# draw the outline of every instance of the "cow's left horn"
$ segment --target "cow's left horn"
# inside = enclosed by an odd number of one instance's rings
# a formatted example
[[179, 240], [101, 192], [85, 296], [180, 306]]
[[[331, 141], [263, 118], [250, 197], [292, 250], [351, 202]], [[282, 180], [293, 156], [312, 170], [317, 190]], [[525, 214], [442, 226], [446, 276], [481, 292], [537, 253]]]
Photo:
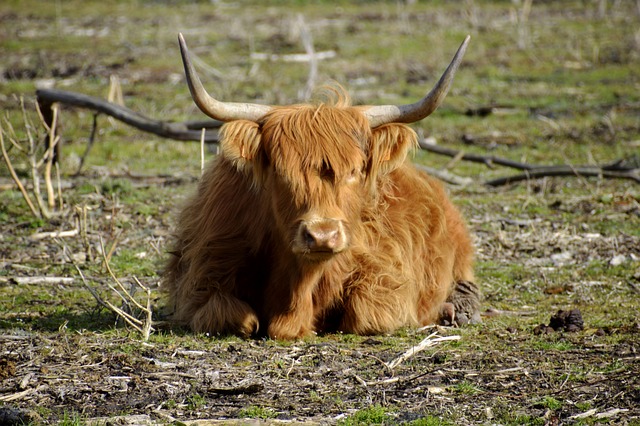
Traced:
[[363, 111], [368, 120], [372, 128], [385, 124], [394, 122], [405, 123], [411, 123], [416, 122], [428, 116], [437, 109], [446, 96], [466, 49], [470, 39], [468, 34], [455, 54], [451, 62], [438, 82], [430, 92], [422, 99], [416, 103], [398, 106], [394, 105], [373, 106]]
[[183, 35], [179, 32], [179, 43], [187, 82], [193, 99], [197, 106], [207, 115], [215, 119], [225, 122], [242, 119], [252, 121], [258, 121], [270, 111], [271, 107], [266, 105], [247, 103], [241, 103], [221, 102], [210, 96], [204, 88], [200, 80], [190, 59], [188, 50]]

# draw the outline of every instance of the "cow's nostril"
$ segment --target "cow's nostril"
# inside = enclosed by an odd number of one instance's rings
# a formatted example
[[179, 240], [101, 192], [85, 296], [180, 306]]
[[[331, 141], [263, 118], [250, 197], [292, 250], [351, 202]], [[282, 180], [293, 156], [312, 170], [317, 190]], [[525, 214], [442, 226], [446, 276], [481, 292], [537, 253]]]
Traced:
[[316, 245], [316, 238], [312, 232], [306, 227], [304, 227], [302, 231], [302, 237], [306, 245], [310, 248], [311, 248]]
[[305, 224], [301, 227], [300, 236], [303, 243], [309, 251], [340, 251], [342, 248], [344, 237], [343, 239], [339, 221], [333, 220], [325, 220], [327, 221], [316, 222]]

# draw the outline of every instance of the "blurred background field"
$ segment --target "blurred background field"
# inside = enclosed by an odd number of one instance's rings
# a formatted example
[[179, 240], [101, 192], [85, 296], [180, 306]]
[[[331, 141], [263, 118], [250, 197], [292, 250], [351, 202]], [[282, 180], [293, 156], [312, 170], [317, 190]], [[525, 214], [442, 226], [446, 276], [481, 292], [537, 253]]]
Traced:
[[[184, 80], [177, 44], [178, 31], [184, 34], [206, 88], [219, 99], [284, 105], [307, 101], [311, 62], [291, 59], [306, 54], [308, 36], [317, 58], [316, 88], [334, 81], [347, 88], [356, 104], [411, 103], [432, 87], [467, 33], [472, 39], [452, 89], [442, 107], [430, 117], [413, 125], [420, 137], [447, 148], [538, 165], [596, 166], [617, 162], [640, 166], [640, 2], [619, 0], [549, 1], [226, 1], [56, 1], [10, 0], [0, 3], [0, 117], [8, 154], [18, 175], [31, 192], [30, 164], [11, 141], [24, 144], [30, 133], [45, 135], [34, 107], [36, 88], [55, 88], [106, 98], [117, 80], [124, 106], [147, 116], [170, 121], [205, 119], [193, 104]], [[304, 392], [304, 378], [272, 373], [281, 361], [288, 366], [297, 351], [274, 343], [221, 340], [162, 331], [150, 337], [158, 358], [169, 362], [176, 348], [204, 350], [203, 367], [223, 369], [231, 381], [251, 374], [285, 392], [278, 401], [259, 396], [237, 399], [221, 409], [203, 390], [201, 378], [179, 384], [174, 395], [156, 393], [155, 411], [182, 419], [265, 416], [338, 422], [370, 406], [379, 407], [386, 422], [414, 422], [431, 415], [442, 424], [494, 423], [513, 424], [596, 423], [596, 414], [615, 408], [624, 410], [603, 419], [629, 424], [638, 423], [640, 243], [640, 186], [633, 180], [596, 177], [548, 177], [492, 188], [481, 183], [517, 172], [503, 167], [462, 161], [416, 149], [413, 162], [473, 179], [471, 185], [447, 187], [476, 237], [478, 277], [489, 312], [482, 325], [453, 331], [464, 336], [459, 343], [448, 343], [440, 367], [462, 370], [496, 369], [503, 354], [508, 368], [519, 366], [526, 370], [509, 389], [526, 396], [512, 401], [501, 384], [478, 375], [443, 374], [440, 396], [425, 397], [424, 390], [404, 393], [390, 385], [365, 388], [342, 377]], [[200, 145], [161, 139], [99, 115], [95, 142], [79, 175], [74, 177], [92, 131], [93, 111], [64, 107], [60, 111], [62, 209], [49, 220], [33, 216], [2, 161], [0, 169], [0, 335], [28, 335], [39, 354], [71, 334], [79, 360], [84, 350], [98, 358], [103, 343], [115, 354], [104, 366], [140, 362], [149, 355], [110, 313], [99, 307], [80, 279], [75, 263], [109, 299], [99, 240], [104, 240], [115, 274], [129, 281], [134, 275], [152, 290], [154, 313], [162, 320], [162, 300], [157, 287], [177, 209], [192, 190], [200, 173]], [[116, 413], [118, 404], [82, 410], [82, 398], [58, 396], [42, 386], [41, 372], [24, 382], [24, 374], [2, 375], [2, 359], [27, 365], [22, 355], [0, 350], [0, 376], [8, 380], [1, 397], [33, 388], [41, 390], [13, 404], [23, 408], [40, 401], [42, 418], [60, 419], [66, 414], [83, 418]], [[384, 338], [382, 347], [353, 336], [320, 337], [318, 342], [340, 348], [330, 356], [319, 352], [317, 358], [336, 360], [341, 352], [357, 351], [387, 360], [424, 337], [408, 331]], [[578, 334], [533, 335], [533, 329], [560, 309], [581, 309], [586, 329]], [[213, 351], [228, 351], [230, 346], [253, 354], [256, 372], [236, 358], [233, 363]], [[399, 376], [436, 368], [433, 353], [415, 359]], [[380, 366], [358, 359], [343, 367], [373, 379]], [[73, 281], [46, 286], [20, 283], [19, 277], [59, 276]], [[34, 233], [79, 230], [72, 237], [33, 239]], [[154, 410], [129, 406], [125, 413], [150, 413]], [[365, 412], [364, 423], [373, 421], [375, 410]], [[595, 409], [591, 416], [572, 417]], [[273, 411], [245, 410], [253, 406]]]

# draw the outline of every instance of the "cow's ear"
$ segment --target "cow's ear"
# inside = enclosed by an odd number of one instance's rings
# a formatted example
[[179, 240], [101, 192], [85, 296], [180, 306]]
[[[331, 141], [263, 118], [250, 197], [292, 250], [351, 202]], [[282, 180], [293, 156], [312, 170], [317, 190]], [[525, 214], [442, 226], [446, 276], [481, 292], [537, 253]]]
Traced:
[[409, 151], [417, 146], [417, 135], [412, 129], [405, 125], [396, 123], [380, 126], [372, 130], [371, 148], [370, 155], [371, 168], [383, 174], [390, 172], [400, 166], [404, 161]]
[[220, 131], [220, 143], [222, 151], [222, 155], [230, 160], [240, 169], [244, 169], [249, 166], [259, 153], [261, 138], [260, 126], [255, 122], [243, 120], [237, 120], [225, 124]]

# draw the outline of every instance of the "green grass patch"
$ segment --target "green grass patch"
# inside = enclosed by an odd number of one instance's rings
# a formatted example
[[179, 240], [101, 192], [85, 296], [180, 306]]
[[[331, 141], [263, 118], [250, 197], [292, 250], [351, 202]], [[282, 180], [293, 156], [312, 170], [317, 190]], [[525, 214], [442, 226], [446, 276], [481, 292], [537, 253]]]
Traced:
[[562, 401], [559, 400], [551, 396], [544, 396], [543, 398], [536, 402], [534, 402], [534, 406], [539, 406], [545, 408], [549, 410], [556, 411], [562, 408], [563, 404]]
[[544, 352], [552, 351], [556, 351], [561, 352], [576, 349], [576, 345], [573, 343], [564, 339], [551, 337], [547, 341], [544, 337], [540, 339], [534, 339], [531, 343], [532, 349], [546, 351]]
[[474, 395], [482, 392], [476, 385], [470, 382], [466, 381], [461, 381], [453, 386], [453, 390], [458, 393], [466, 395]]
[[202, 396], [201, 395], [196, 393], [196, 394], [189, 395], [186, 401], [187, 407], [188, 410], [193, 411], [197, 411], [205, 408], [207, 403], [206, 399]]
[[241, 418], [247, 418], [265, 420], [273, 419], [277, 416], [277, 412], [273, 409], [269, 407], [265, 407], [254, 405], [239, 410], [236, 417]]
[[81, 426], [86, 424], [85, 420], [82, 417], [79, 413], [73, 412], [64, 411], [63, 417], [59, 420], [58, 425], [63, 426]]
[[418, 419], [407, 422], [406, 425], [415, 426], [453, 426], [455, 423], [445, 419], [435, 416], [429, 415], [424, 416]]
[[337, 424], [341, 426], [354, 426], [359, 425], [382, 424], [386, 424], [392, 420], [392, 417], [387, 409], [378, 404], [376, 404], [360, 410], [344, 419], [339, 421]]

